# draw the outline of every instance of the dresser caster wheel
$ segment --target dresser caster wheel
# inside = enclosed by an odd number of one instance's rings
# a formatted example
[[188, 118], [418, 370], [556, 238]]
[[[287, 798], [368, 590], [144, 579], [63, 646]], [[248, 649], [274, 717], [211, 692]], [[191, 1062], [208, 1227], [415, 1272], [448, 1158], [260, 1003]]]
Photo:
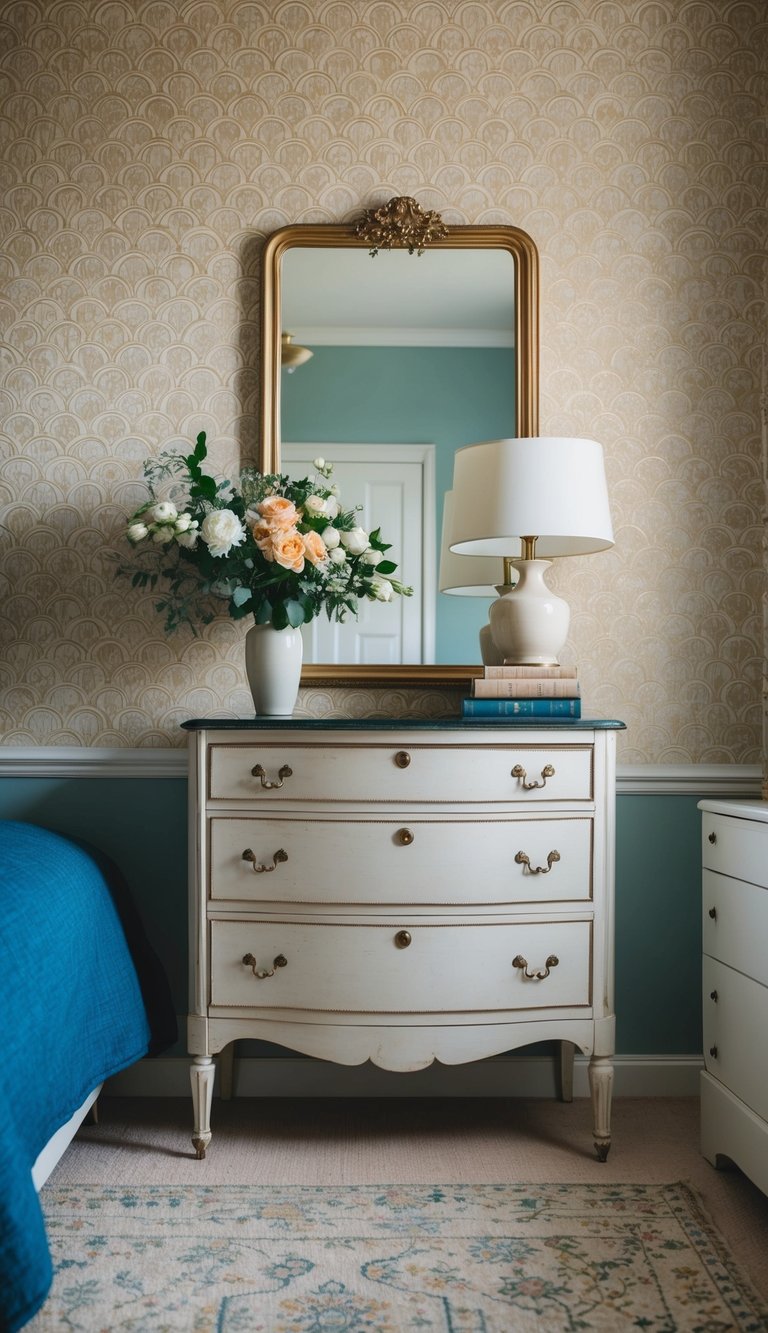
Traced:
[[206, 1156], [206, 1149], [207, 1145], [204, 1140], [195, 1138], [192, 1142], [195, 1152], [196, 1160], [204, 1160]]
[[597, 1160], [600, 1162], [606, 1162], [611, 1144], [609, 1140], [608, 1142], [596, 1142], [594, 1144], [597, 1156]]

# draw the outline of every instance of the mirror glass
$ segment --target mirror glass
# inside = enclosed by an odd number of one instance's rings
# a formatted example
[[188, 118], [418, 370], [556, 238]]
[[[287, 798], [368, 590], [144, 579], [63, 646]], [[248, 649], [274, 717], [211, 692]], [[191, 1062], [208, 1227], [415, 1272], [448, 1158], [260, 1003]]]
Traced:
[[[329, 667], [351, 665], [382, 672], [405, 665], [429, 675], [429, 668], [479, 662], [478, 632], [487, 620], [489, 598], [451, 595], [438, 592], [443, 499], [452, 484], [454, 450], [479, 440], [535, 432], [535, 250], [524, 234], [512, 228], [450, 228], [447, 239], [427, 247], [421, 255], [400, 247], [375, 254], [340, 227], [283, 228], [265, 254], [263, 343], [265, 375], [263, 465], [304, 476], [318, 454], [333, 463], [343, 505], [363, 504], [362, 526], [380, 526], [403, 581], [414, 585], [415, 597], [362, 609], [359, 623], [340, 630], [319, 619], [305, 636], [305, 661]], [[312, 353], [295, 366], [280, 364], [281, 335]]]

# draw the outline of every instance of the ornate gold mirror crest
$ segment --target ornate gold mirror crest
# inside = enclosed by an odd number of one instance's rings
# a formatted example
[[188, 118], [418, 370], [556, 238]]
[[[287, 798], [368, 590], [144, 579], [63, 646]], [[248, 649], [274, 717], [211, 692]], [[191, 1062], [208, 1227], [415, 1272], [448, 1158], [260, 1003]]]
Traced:
[[[376, 257], [380, 251], [406, 250], [417, 265], [426, 250], [455, 253], [457, 270], [468, 251], [496, 251], [512, 258], [509, 293], [514, 327], [514, 418], [507, 433], [522, 436], [538, 435], [538, 254], [532, 238], [518, 227], [498, 225], [446, 225], [437, 211], [426, 211], [411, 197], [398, 197], [366, 211], [348, 224], [295, 224], [277, 230], [265, 242], [262, 261], [260, 448], [257, 466], [268, 473], [281, 469], [281, 401], [282, 263], [292, 249], [351, 251], [367, 247], [375, 267], [385, 261]], [[434, 665], [305, 665], [301, 681], [306, 684], [457, 686], [481, 672], [478, 650], [476, 666]]]

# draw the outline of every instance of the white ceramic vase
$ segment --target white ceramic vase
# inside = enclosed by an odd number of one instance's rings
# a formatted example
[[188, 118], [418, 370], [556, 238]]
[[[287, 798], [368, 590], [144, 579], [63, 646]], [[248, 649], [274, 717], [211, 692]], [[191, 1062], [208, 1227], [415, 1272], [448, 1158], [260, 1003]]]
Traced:
[[521, 560], [514, 562], [520, 576], [516, 586], [492, 603], [488, 609], [493, 641], [505, 662], [535, 665], [557, 665], [559, 653], [565, 642], [569, 630], [570, 612], [569, 605], [546, 586], [544, 575], [552, 562], [542, 559]]
[[245, 637], [245, 656], [246, 672], [253, 699], [256, 715], [280, 717], [292, 715], [298, 694], [303, 656], [303, 642], [300, 629], [287, 628], [280, 630], [267, 623], [266, 625], [252, 625]]

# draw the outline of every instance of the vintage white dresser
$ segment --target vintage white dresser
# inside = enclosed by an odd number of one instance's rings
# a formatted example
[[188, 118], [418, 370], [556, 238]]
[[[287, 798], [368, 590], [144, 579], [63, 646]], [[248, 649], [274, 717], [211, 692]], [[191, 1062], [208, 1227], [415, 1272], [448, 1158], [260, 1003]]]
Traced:
[[190, 721], [190, 1010], [188, 1026], [194, 1113], [193, 1145], [201, 1159], [209, 1142], [215, 1055], [238, 1038], [258, 1038], [348, 1066], [369, 1060], [388, 1070], [414, 1071], [436, 1060], [449, 1064], [469, 1062], [546, 1039], [570, 1043], [588, 1054], [596, 1152], [604, 1161], [609, 1148], [615, 1023], [613, 1003], [615, 733], [621, 722], [477, 723], [457, 720], [258, 720], [251, 722]]
[[758, 1187], [768, 1194], [768, 943], [768, 802], [703, 800], [699, 804], [702, 814], [703, 906], [703, 1034], [705, 1069], [701, 1076], [701, 1142], [703, 1155], [716, 1166], [723, 1157], [734, 1162]]

